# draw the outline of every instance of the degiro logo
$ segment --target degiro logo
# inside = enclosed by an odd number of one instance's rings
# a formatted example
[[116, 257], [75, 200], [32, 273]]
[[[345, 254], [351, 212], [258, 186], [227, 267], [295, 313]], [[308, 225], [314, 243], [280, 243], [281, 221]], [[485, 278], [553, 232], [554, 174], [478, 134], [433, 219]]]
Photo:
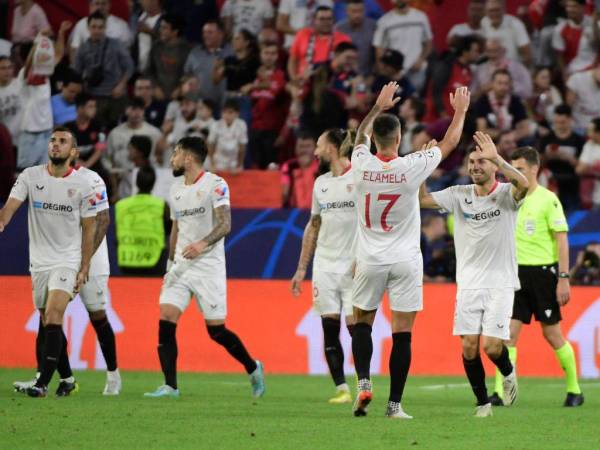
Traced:
[[72, 206], [70, 205], [63, 205], [54, 203], [42, 202], [34, 201], [32, 206], [36, 209], [48, 210], [52, 211], [63, 212], [72, 212], [73, 210]]
[[475, 214], [472, 214], [464, 212], [463, 213], [464, 218], [477, 221], [489, 219], [500, 216], [501, 212], [500, 210], [493, 210]]

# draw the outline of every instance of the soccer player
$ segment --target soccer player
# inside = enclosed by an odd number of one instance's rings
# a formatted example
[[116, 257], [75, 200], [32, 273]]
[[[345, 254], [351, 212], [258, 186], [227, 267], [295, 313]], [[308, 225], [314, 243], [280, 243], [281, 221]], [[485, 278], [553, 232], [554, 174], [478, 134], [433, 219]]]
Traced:
[[193, 294], [204, 316], [209, 336], [228, 351], [234, 358], [242, 364], [249, 375], [254, 398], [262, 396], [265, 390], [262, 362], [252, 359], [239, 337], [225, 327], [226, 309], [226, 278], [224, 238], [230, 231], [231, 219], [228, 184], [223, 179], [212, 173], [204, 171], [203, 166], [207, 156], [207, 148], [203, 139], [198, 137], [185, 137], [179, 141], [171, 158], [171, 164], [174, 176], [179, 177], [170, 189], [170, 209], [173, 222], [170, 240], [169, 264], [160, 295], [160, 313], [158, 354], [166, 383], [153, 392], [145, 393], [145, 397], [179, 397], [176, 366], [177, 354], [176, 327]]
[[[355, 321], [352, 346], [358, 381], [358, 393], [353, 408], [354, 416], [364, 416], [372, 399], [372, 390], [370, 378], [370, 364], [373, 348], [371, 335], [374, 318], [385, 290], [388, 291], [392, 313], [392, 334], [393, 344], [389, 362], [390, 378], [390, 394], [386, 413], [386, 417], [408, 419], [412, 417], [402, 411], [401, 400], [411, 361], [411, 332], [417, 311], [422, 310], [422, 284], [423, 272], [420, 239], [419, 187], [438, 165], [456, 146], [460, 139], [470, 99], [469, 90], [464, 87], [457, 88], [454, 94], [450, 94], [450, 102], [455, 111], [452, 121], [442, 141], [434, 148], [399, 157], [398, 150], [401, 138], [400, 122], [396, 116], [380, 113], [393, 107], [400, 99], [393, 99], [399, 84], [392, 82], [384, 86], [372, 109], [360, 125], [351, 159], [359, 218], [357, 237], [356, 267], [352, 296]], [[369, 150], [369, 137], [372, 133], [378, 152], [375, 156]]]
[[[513, 404], [517, 396], [517, 381], [514, 369], [510, 361], [507, 347], [503, 343], [509, 336], [510, 317], [513, 305], [514, 291], [519, 288], [514, 241], [514, 228], [518, 209], [527, 192], [528, 180], [499, 155], [490, 135], [478, 132], [473, 136], [477, 145], [468, 156], [468, 171], [473, 181], [471, 185], [455, 186], [428, 195], [423, 189], [420, 194], [420, 205], [425, 208], [441, 208], [455, 215], [454, 233], [457, 265], [457, 293], [453, 334], [461, 336], [464, 369], [477, 399], [476, 417], [485, 417], [493, 415], [485, 383], [485, 373], [479, 350], [481, 344], [485, 353], [504, 376], [505, 406]], [[495, 179], [499, 170], [511, 183], [500, 183]]]
[[[523, 147], [516, 150], [511, 156], [511, 164], [528, 178], [529, 185], [528, 192], [517, 216], [516, 243], [518, 270], [521, 288], [515, 295], [508, 347], [510, 360], [515, 364], [517, 353], [516, 347], [523, 323], [530, 324], [532, 315], [540, 324], [544, 337], [553, 349], [561, 367], [565, 373], [567, 395], [563, 406], [572, 407], [583, 405], [584, 399], [578, 382], [576, 359], [571, 345], [563, 336], [560, 325], [561, 315], [560, 308], [565, 306], [570, 300], [568, 227], [561, 203], [555, 194], [538, 184], [537, 179], [540, 166], [540, 158], [537, 151], [530, 147]], [[497, 373], [495, 392], [490, 398], [493, 405], [502, 405], [502, 386], [501, 379]]]
[[[94, 254], [91, 260], [88, 282], [79, 290], [79, 295], [89, 314], [90, 320], [95, 331], [107, 366], [107, 379], [104, 390], [102, 395], [119, 395], [121, 388], [121, 380], [117, 365], [115, 336], [111, 325], [108, 320], [105, 309], [108, 298], [108, 281], [110, 270], [107, 245], [105, 235], [110, 223], [109, 206], [105, 183], [97, 173], [75, 163], [79, 157], [79, 151], [77, 148], [69, 164], [90, 183], [95, 193], [96, 211], [96, 230], [94, 236]], [[42, 353], [44, 345], [44, 333], [39, 331], [36, 340], [36, 353], [38, 368], [38, 373], [33, 381], [21, 382], [17, 381], [13, 385], [18, 392], [25, 392], [27, 388], [34, 385], [41, 371], [43, 357]], [[68, 383], [72, 374], [67, 355], [65, 351], [66, 360], [59, 363], [57, 369], [62, 379]], [[43, 326], [42, 321], [39, 326]]]
[[354, 181], [350, 172], [350, 162], [347, 156], [353, 145], [354, 140], [350, 131], [346, 132], [340, 129], [331, 129], [324, 132], [318, 139], [315, 154], [323, 164], [328, 164], [330, 171], [318, 177], [314, 183], [312, 200], [311, 217], [305, 229], [302, 244], [302, 248], [297, 269], [292, 281], [292, 294], [298, 296], [301, 292], [301, 282], [305, 279], [307, 267], [314, 254], [312, 286], [314, 310], [322, 317], [325, 357], [336, 388], [336, 394], [328, 402], [334, 404], [351, 403], [352, 399], [344, 373], [344, 354], [339, 336], [341, 325], [341, 312], [345, 317], [346, 325], [351, 336], [354, 323], [351, 299], [352, 288], [353, 244], [355, 240], [357, 221], [354, 193]]
[[[49, 163], [28, 168], [21, 173], [14, 185], [7, 202], [0, 212], [0, 233], [7, 226], [17, 209], [28, 199], [29, 206], [28, 217], [30, 268], [32, 277], [34, 306], [40, 311], [43, 327], [39, 331], [44, 334], [43, 359], [40, 375], [35, 384], [25, 389], [28, 395], [34, 397], [46, 397], [49, 383], [60, 360], [66, 358], [66, 344], [62, 328], [63, 315], [74, 293], [79, 291], [87, 281], [93, 251], [96, 226], [96, 205], [94, 191], [86, 178], [70, 167], [69, 160], [74, 156], [76, 145], [73, 135], [67, 128], [59, 127], [52, 132], [48, 148]], [[66, 395], [77, 388], [72, 378], [60, 382], [56, 395]]]

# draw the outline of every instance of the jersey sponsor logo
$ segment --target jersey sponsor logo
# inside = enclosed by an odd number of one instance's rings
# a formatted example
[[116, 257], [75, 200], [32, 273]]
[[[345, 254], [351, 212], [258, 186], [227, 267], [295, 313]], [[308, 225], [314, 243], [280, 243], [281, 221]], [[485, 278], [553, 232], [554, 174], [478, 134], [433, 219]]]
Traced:
[[328, 190], [328, 188], [322, 188], [321, 191], [323, 193], [327, 192]]
[[217, 186], [214, 191], [218, 196], [222, 198], [226, 196], [228, 192], [228, 188], [225, 186]]
[[35, 185], [38, 190], [43, 190], [45, 186], [43, 185], [41, 185], [41, 186], [37, 184]]
[[468, 200], [466, 197], [464, 200], [467, 205], [471, 205], [473, 202]]
[[39, 209], [43, 210], [61, 212], [65, 212], [69, 213], [73, 211], [73, 207], [70, 205], [65, 205], [56, 203], [33, 201], [33, 205], [34, 209]]
[[107, 200], [107, 196], [106, 191], [102, 191], [95, 194], [97, 202], [97, 203], [101, 203]]
[[66, 282], [67, 280], [67, 278], [65, 277], [60, 277], [60, 281], [62, 282]]
[[189, 209], [177, 211], [176, 210], [175, 215], [177, 219], [184, 217], [199, 215], [203, 214], [206, 212], [206, 208], [202, 207], [197, 208]]
[[90, 205], [91, 208], [95, 208], [96, 204], [96, 202], [95, 198], [91, 198], [89, 199], [88, 200], [88, 201]]
[[321, 210], [338, 209], [351, 208], [355, 208], [355, 202], [353, 201], [338, 201], [336, 202], [331, 202], [321, 203], [320, 206]]
[[547, 318], [550, 318], [552, 314], [552, 310], [550, 309], [545, 309], [545, 311], [544, 312]]
[[180, 200], [181, 199], [181, 195], [175, 195], [175, 200]]
[[496, 210], [488, 211], [480, 213], [475, 214], [471, 214], [466, 212], [463, 212], [463, 217], [467, 220], [480, 221], [490, 219], [497, 217], [501, 215], [501, 211], [498, 209]]
[[407, 179], [405, 174], [401, 174], [391, 173], [390, 174], [378, 172], [364, 171], [362, 180], [365, 181], [380, 183], [398, 184], [407, 183]]

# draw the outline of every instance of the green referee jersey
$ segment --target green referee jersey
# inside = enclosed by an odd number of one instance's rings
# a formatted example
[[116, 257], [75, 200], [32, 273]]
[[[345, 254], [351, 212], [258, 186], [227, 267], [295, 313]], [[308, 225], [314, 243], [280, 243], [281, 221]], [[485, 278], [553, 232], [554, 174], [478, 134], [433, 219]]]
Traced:
[[552, 265], [558, 261], [558, 252], [554, 232], [568, 232], [568, 226], [561, 203], [555, 194], [542, 186], [538, 186], [533, 193], [527, 195], [518, 213], [517, 220], [516, 237], [517, 259], [519, 265], [534, 266]]

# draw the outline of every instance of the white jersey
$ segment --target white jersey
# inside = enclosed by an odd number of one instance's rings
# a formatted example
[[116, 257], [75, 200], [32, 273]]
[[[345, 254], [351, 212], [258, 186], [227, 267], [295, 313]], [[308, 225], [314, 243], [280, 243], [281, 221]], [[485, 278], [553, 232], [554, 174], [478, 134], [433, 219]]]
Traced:
[[[105, 183], [97, 173], [85, 167], [81, 167], [76, 171], [86, 178], [94, 190], [97, 213], [109, 209], [109, 205]], [[92, 257], [90, 266], [89, 275], [91, 276], [110, 275], [110, 266], [108, 253], [106, 235], [97, 250]]]
[[64, 178], [52, 177], [48, 171], [48, 166], [44, 164], [25, 169], [19, 176], [9, 196], [21, 201], [29, 200], [28, 222], [30, 266], [30, 272], [45, 271], [61, 267], [79, 271], [81, 262], [81, 246], [82, 238], [81, 219], [96, 216], [95, 194], [87, 179], [72, 169]]
[[191, 261], [187, 260], [182, 256], [182, 252], [185, 247], [206, 237], [215, 228], [215, 220], [213, 210], [221, 206], [230, 206], [229, 189], [226, 181], [211, 172], [204, 172], [194, 184], [185, 186], [184, 177], [177, 178], [170, 191], [169, 200], [171, 219], [177, 221], [178, 231], [175, 258], [175, 263], [202, 274], [225, 271], [224, 238], [220, 240], [208, 248], [199, 256]]
[[370, 265], [388, 265], [412, 260], [420, 254], [420, 211], [418, 195], [419, 187], [438, 166], [442, 157], [441, 150], [437, 147], [424, 151], [415, 152], [403, 157], [386, 160], [371, 154], [367, 145], [359, 145], [354, 150], [352, 156], [352, 171], [354, 179], [359, 217], [357, 245], [357, 260]]
[[311, 214], [321, 216], [321, 226], [319, 231], [313, 266], [314, 271], [318, 271], [344, 274], [350, 271], [354, 258], [353, 249], [356, 235], [357, 221], [354, 182], [352, 173], [348, 171], [344, 174], [336, 177], [330, 172], [320, 176], [314, 181]]
[[512, 185], [508, 183], [498, 183], [488, 196], [477, 196], [473, 185], [463, 185], [450, 187], [442, 191], [432, 193], [433, 198], [439, 206], [453, 214], [455, 219], [454, 238], [457, 263], [456, 277], [458, 289], [487, 289], [512, 288], [516, 290], [520, 289], [516, 256], [515, 231], [517, 212], [522, 202], [517, 203], [512, 194]]

